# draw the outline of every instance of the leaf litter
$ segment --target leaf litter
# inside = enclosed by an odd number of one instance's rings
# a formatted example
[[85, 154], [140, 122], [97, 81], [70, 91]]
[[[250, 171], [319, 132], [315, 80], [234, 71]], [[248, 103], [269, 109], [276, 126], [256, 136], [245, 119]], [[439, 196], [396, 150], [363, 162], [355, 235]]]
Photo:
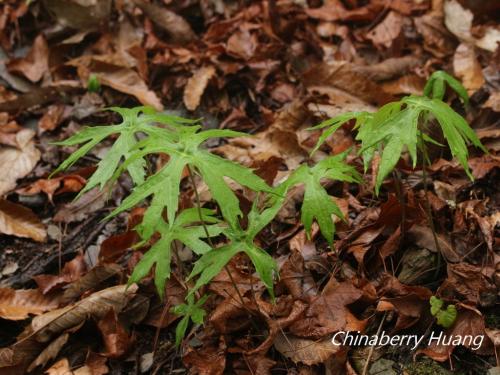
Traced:
[[[491, 4], [467, 1], [275, 1], [247, 3], [212, 1], [57, 1], [29, 2], [10, 0], [1, 4], [1, 47], [6, 57], [1, 69], [0, 122], [0, 268], [7, 270], [0, 280], [0, 325], [4, 330], [0, 355], [0, 373], [13, 374], [40, 371], [50, 374], [90, 374], [187, 371], [205, 374], [239, 373], [275, 374], [286, 368], [292, 373], [364, 373], [357, 363], [357, 349], [331, 346], [331, 335], [343, 329], [374, 333], [381, 320], [386, 331], [406, 330], [423, 335], [436, 326], [430, 313], [429, 298], [434, 295], [457, 307], [457, 318], [447, 333], [486, 336], [479, 352], [451, 345], [422, 347], [417, 351], [375, 349], [370, 372], [417, 369], [425, 355], [451, 370], [482, 374], [497, 368], [499, 263], [498, 140], [498, 29]], [[311, 190], [299, 184], [291, 189], [284, 208], [251, 243], [271, 254], [282, 276], [275, 283], [276, 300], [272, 303], [262, 282], [245, 256], [238, 256], [202, 290], [208, 294], [204, 324], [188, 323], [180, 351], [174, 351], [175, 323], [183, 319], [171, 309], [184, 304], [188, 287], [185, 282], [195, 250], [173, 238], [176, 251], [163, 301], [157, 297], [149, 267], [139, 287], [123, 285], [148, 249], [162, 242], [154, 236], [137, 249], [139, 213], [122, 213], [105, 225], [98, 222], [116, 207], [133, 185], [124, 177], [112, 187], [84, 191], [80, 200], [72, 201], [90, 179], [84, 168], [94, 168], [118, 139], [111, 136], [104, 148], [88, 155], [65, 174], [48, 177], [74, 149], [71, 144], [61, 150], [52, 145], [89, 124], [113, 124], [117, 116], [99, 110], [110, 106], [133, 107], [141, 103], [175, 115], [203, 119], [204, 128], [225, 128], [253, 134], [224, 141], [213, 139], [206, 144], [210, 151], [253, 168], [272, 186], [314, 161], [344, 152], [348, 163], [360, 173], [364, 166], [352, 151], [357, 131], [349, 121], [328, 137], [312, 159], [310, 155], [322, 133], [308, 128], [344, 112], [374, 110], [407, 94], [422, 94], [427, 77], [441, 68], [459, 79], [472, 99], [465, 109], [450, 91], [448, 103], [465, 117], [490, 153], [472, 153], [466, 162], [476, 180], [472, 184], [461, 166], [436, 144], [429, 149], [430, 165], [424, 178], [421, 167], [413, 168], [404, 148], [396, 173], [387, 177], [377, 198], [371, 192], [384, 159], [374, 157], [364, 186], [322, 180], [312, 190], [325, 192], [325, 206], [340, 208], [345, 220], [337, 220], [333, 246], [323, 239], [316, 223], [305, 229], [299, 224], [299, 208]], [[194, 208], [194, 194], [182, 170], [178, 198], [182, 208]], [[8, 283], [42, 257], [49, 259], [32, 279], [12, 286]], [[255, 197], [238, 185], [234, 198], [246, 215]], [[161, 155], [145, 160], [149, 169], [167, 162]], [[197, 186], [206, 208], [212, 208], [206, 193], [208, 186]], [[433, 231], [427, 220], [427, 198], [436, 227]], [[90, 218], [95, 221], [88, 232], [79, 225]], [[79, 238], [75, 250], [63, 238]]]

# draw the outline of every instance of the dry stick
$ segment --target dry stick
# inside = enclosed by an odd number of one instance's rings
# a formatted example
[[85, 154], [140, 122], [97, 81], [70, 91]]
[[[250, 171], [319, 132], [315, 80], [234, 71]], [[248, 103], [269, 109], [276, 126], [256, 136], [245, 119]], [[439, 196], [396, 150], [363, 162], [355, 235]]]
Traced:
[[[369, 368], [369, 363], [370, 365], [371, 358], [373, 355], [374, 350], [375, 346], [371, 346], [367, 357], [366, 360], [365, 364], [363, 368], [362, 375], [366, 375]], [[378, 337], [380, 333], [384, 322], [386, 317], [387, 312], [384, 312], [384, 314], [379, 325], [377, 330], [376, 335]]]
[[[214, 249], [214, 245], [213, 244], [207, 227], [202, 215], [201, 207], [201, 203], [199, 195], [194, 178], [192, 171], [189, 165], [187, 165], [187, 169], [189, 174], [189, 177], [195, 193], [197, 208], [200, 220], [206, 236], [208, 242], [211, 248]], [[246, 308], [243, 298], [231, 273], [226, 264], [224, 268], [229, 277], [232, 284], [240, 300], [242, 307]]]
[[433, 237], [437, 252], [437, 261], [435, 274], [435, 278], [437, 278], [439, 274], [441, 266], [441, 250], [438, 239], [432, 215], [432, 212], [429, 197], [428, 199], [427, 176], [426, 167], [429, 166], [429, 160], [427, 150], [425, 146], [423, 137], [421, 132], [420, 134], [421, 146], [423, 154], [423, 159], [422, 168], [424, 189], [425, 201], [426, 210], [428, 222], [432, 232]]

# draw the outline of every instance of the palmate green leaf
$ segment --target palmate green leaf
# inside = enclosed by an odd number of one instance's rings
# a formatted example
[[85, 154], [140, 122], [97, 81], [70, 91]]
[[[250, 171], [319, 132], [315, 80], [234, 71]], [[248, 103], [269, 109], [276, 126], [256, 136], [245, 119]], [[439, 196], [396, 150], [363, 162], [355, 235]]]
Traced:
[[[228, 177], [241, 185], [246, 186], [255, 191], [270, 191], [271, 189], [261, 178], [254, 174], [252, 170], [213, 154], [201, 147], [202, 143], [211, 138], [218, 137], [241, 136], [246, 134], [227, 130], [215, 130], [200, 131], [199, 127], [182, 128], [177, 134], [178, 138], [174, 145], [168, 140], [153, 137], [142, 141], [124, 164], [122, 168], [151, 153], [167, 153], [170, 157], [168, 163], [142, 184], [134, 188], [133, 192], [125, 199], [119, 207], [109, 215], [113, 216], [135, 206], [150, 196], [153, 196], [150, 207], [146, 211], [144, 220], [154, 226], [155, 219], [166, 207], [168, 222], [172, 222], [178, 209], [179, 192], [183, 169], [189, 166], [198, 172], [207, 185], [214, 199], [218, 204], [225, 219], [232, 227], [238, 227], [238, 218], [242, 215], [236, 195], [229, 187], [223, 177]], [[149, 231], [150, 235], [154, 233], [154, 229]]]
[[464, 119], [445, 103], [440, 100], [417, 96], [409, 96], [404, 98], [399, 102], [389, 104], [383, 107], [373, 116], [372, 120], [362, 125], [356, 139], [361, 141], [362, 146], [359, 152], [365, 159], [365, 154], [371, 156], [378, 149], [382, 154], [376, 179], [375, 190], [378, 195], [382, 182], [394, 168], [404, 150], [408, 150], [415, 168], [417, 161], [417, 146], [422, 143], [421, 140], [440, 145], [424, 133], [426, 127], [421, 124], [425, 119], [435, 118], [440, 126], [453, 156], [456, 157], [468, 175], [472, 178], [467, 162], [468, 154], [467, 146], [469, 142], [487, 152], [473, 131]]
[[251, 260], [259, 276], [274, 300], [273, 283], [274, 276], [278, 271], [278, 267], [275, 261], [266, 251], [255, 245], [254, 240], [257, 234], [267, 225], [272, 221], [281, 207], [284, 197], [280, 195], [271, 195], [264, 210], [258, 210], [258, 200], [254, 201], [252, 208], [248, 216], [248, 226], [246, 230], [241, 229], [241, 227], [225, 229], [223, 233], [228, 238], [229, 243], [219, 248], [213, 249], [204, 255], [196, 262], [190, 275], [189, 279], [199, 276], [194, 287], [189, 293], [193, 293], [201, 287], [209, 283], [224, 267], [235, 255], [241, 252], [245, 253]]
[[[161, 237], [146, 253], [136, 266], [129, 280], [129, 284], [137, 283], [146, 276], [148, 275], [152, 267], [155, 266], [154, 281], [159, 295], [163, 300], [165, 283], [170, 275], [171, 247], [173, 241], [177, 240], [183, 243], [199, 255], [206, 253], [210, 250], [210, 246], [200, 238], [206, 238], [206, 234], [203, 226], [194, 224], [200, 221], [199, 214], [196, 208], [190, 208], [181, 212], [174, 222], [169, 225], [159, 216], [157, 219], [158, 223], [156, 227]], [[220, 235], [224, 228], [217, 224], [209, 224], [205, 226], [210, 237]], [[202, 209], [202, 218], [205, 223], [218, 223], [217, 219], [212, 216], [213, 212], [206, 209]], [[139, 233], [143, 232], [148, 224], [143, 221], [137, 229]]]
[[287, 185], [287, 189], [294, 185], [303, 184], [305, 189], [304, 198], [301, 209], [301, 220], [304, 225], [307, 234], [310, 235], [313, 221], [317, 221], [323, 236], [331, 246], [335, 231], [335, 227], [332, 214], [344, 220], [341, 210], [328, 194], [321, 183], [321, 179], [328, 179], [333, 180], [360, 183], [361, 177], [353, 167], [345, 164], [344, 160], [347, 155], [347, 152], [334, 156], [327, 157], [312, 167], [303, 165], [293, 172], [293, 173], [285, 183]]
[[437, 318], [437, 323], [443, 327], [448, 328], [452, 326], [456, 319], [457, 315], [457, 311], [455, 305], [448, 305], [444, 311], [443, 309], [444, 305], [444, 301], [434, 296], [433, 295], [430, 299], [431, 310], [431, 314]]
[[443, 71], [436, 71], [431, 75], [424, 88], [424, 96], [435, 99], [441, 100], [444, 98], [446, 90], [446, 83], [459, 95], [465, 105], [468, 105], [469, 101], [469, 98], [466, 90], [460, 82], [450, 75]]
[[[173, 141], [176, 137], [172, 131], [151, 126], [156, 121], [158, 116], [153, 108], [147, 107], [138, 107], [130, 109], [113, 107], [109, 109], [120, 114], [123, 121], [117, 125], [87, 127], [73, 136], [55, 144], [65, 146], [71, 146], [83, 144], [79, 149], [74, 152], [54, 171], [52, 175], [70, 167], [99, 143], [110, 135], [117, 134], [118, 137], [106, 155], [98, 164], [96, 170], [78, 196], [97, 186], [102, 189], [112, 178], [119, 168], [121, 162], [129, 158], [138, 141], [136, 137], [140, 132], [153, 136], [160, 136]], [[144, 181], [145, 171], [145, 161], [142, 157], [128, 163], [126, 168], [135, 184], [140, 184]], [[166, 115], [160, 117], [165, 123], [176, 126], [178, 118]]]
[[190, 294], [186, 297], [187, 304], [183, 304], [175, 306], [170, 310], [175, 314], [182, 316], [181, 320], [178, 324], [176, 328], [176, 345], [178, 348], [180, 344], [185, 335], [190, 320], [197, 324], [203, 324], [204, 316], [206, 315], [206, 311], [202, 307], [206, 301], [209, 295], [202, 296], [196, 303], [194, 300], [194, 295]]

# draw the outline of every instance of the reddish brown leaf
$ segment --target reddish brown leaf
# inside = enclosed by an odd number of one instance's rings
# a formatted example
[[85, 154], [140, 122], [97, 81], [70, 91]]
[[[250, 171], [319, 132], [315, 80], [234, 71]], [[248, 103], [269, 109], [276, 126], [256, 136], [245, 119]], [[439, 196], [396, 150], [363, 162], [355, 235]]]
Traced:
[[38, 289], [16, 290], [8, 288], [0, 288], [0, 316], [5, 319], [12, 320], [22, 320], [27, 318], [31, 314], [38, 315], [57, 308], [59, 304], [58, 299], [51, 296], [44, 296]]
[[33, 82], [38, 82], [47, 71], [48, 73], [48, 63], [49, 49], [43, 35], [39, 35], [34, 40], [32, 48], [24, 58], [11, 60], [7, 65], [9, 70], [13, 72], [20, 73]]
[[47, 293], [56, 289], [59, 289], [66, 285], [79, 279], [86, 271], [86, 264], [83, 255], [78, 255], [72, 260], [64, 265], [63, 269], [59, 275], [38, 275], [33, 277], [39, 288], [43, 294], [48, 294]]
[[107, 357], [116, 358], [123, 356], [129, 349], [132, 343], [132, 339], [118, 320], [115, 310], [111, 308], [102, 318], [98, 323], [98, 326], [102, 334], [106, 350], [103, 355]]
[[188, 110], [193, 111], [199, 106], [201, 98], [209, 81], [214, 75], [216, 71], [213, 66], [207, 66], [199, 69], [193, 75], [188, 81], [185, 87], [184, 92], [183, 100], [185, 105]]
[[29, 209], [23, 206], [11, 202], [7, 200], [0, 199], [0, 233], [21, 237], [30, 238], [39, 242], [45, 242], [47, 234], [45, 227], [36, 215]]

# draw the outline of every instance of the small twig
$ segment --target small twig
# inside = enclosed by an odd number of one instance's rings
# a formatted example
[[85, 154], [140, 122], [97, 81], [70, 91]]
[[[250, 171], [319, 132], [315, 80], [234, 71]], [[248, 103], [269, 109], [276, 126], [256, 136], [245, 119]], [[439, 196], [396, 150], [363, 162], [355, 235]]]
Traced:
[[[375, 346], [371, 346], [363, 368], [362, 375], [366, 375], [369, 368], [369, 366], [371, 359], [372, 358]], [[385, 320], [387, 312], [384, 312], [384, 314], [378, 327], [376, 334], [376, 336], [379, 336], [384, 322], [385, 322]]]
[[428, 222], [432, 232], [433, 237], [437, 252], [437, 261], [435, 274], [435, 278], [437, 278], [439, 274], [441, 267], [441, 250], [438, 239], [434, 222], [433, 220], [431, 207], [429, 197], [428, 199], [427, 176], [426, 167], [431, 165], [430, 163], [422, 134], [421, 132], [420, 135], [421, 147], [423, 154], [423, 160], [422, 167], [424, 190], [424, 194], [426, 210]]

